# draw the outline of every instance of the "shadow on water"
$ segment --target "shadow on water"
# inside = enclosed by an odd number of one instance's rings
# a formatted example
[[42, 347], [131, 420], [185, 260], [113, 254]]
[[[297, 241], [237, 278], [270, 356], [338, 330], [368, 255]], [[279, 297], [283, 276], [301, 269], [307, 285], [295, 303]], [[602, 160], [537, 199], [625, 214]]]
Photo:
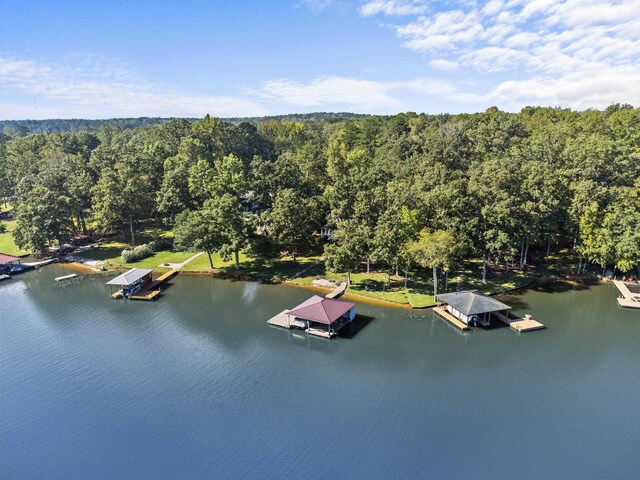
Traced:
[[526, 290], [520, 290], [497, 296], [500, 301], [510, 306], [514, 310], [524, 310], [530, 308], [529, 304], [521, 298], [526, 294]]
[[593, 277], [586, 277], [588, 278], [583, 278], [577, 281], [571, 281], [567, 279], [553, 278], [547, 278], [539, 280], [529, 287], [530, 290], [545, 293], [560, 293], [570, 291], [578, 291], [587, 289], [598, 284], [599, 280]]
[[351, 339], [355, 337], [358, 333], [370, 324], [375, 318], [370, 316], [365, 315], [357, 314], [353, 322], [349, 323], [339, 331], [337, 336], [343, 338]]
[[570, 291], [583, 291], [599, 284], [598, 279], [589, 277], [574, 281], [558, 278], [544, 278], [536, 281], [528, 287], [502, 294], [498, 294], [497, 298], [512, 307], [513, 310], [525, 310], [530, 308], [529, 304], [522, 299], [531, 291], [542, 293], [564, 293]]

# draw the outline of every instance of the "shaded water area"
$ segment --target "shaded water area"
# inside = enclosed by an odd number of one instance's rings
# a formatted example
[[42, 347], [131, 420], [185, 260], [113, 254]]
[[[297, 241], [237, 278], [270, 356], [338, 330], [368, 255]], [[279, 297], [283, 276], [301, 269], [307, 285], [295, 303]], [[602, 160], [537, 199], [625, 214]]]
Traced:
[[310, 291], [289, 287], [217, 280], [204, 276], [177, 276], [161, 298], [153, 303], [110, 300], [105, 276], [88, 276], [58, 284], [52, 279], [70, 272], [59, 266], [49, 266], [0, 283], [0, 475], [1, 479], [102, 478], [507, 478], [637, 478], [640, 465], [640, 312], [617, 308], [614, 285], [597, 285], [582, 289], [539, 288], [500, 298], [519, 314], [530, 313], [548, 329], [518, 335], [507, 327], [461, 333], [427, 311], [417, 312], [358, 304], [358, 313], [368, 316], [348, 337], [328, 341], [266, 326], [267, 318], [310, 297]]

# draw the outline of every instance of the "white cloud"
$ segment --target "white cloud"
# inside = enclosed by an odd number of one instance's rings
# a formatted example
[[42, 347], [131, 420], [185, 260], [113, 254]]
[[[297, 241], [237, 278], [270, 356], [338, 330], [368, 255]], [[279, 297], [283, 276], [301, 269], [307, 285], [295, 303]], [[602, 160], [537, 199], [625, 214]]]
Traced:
[[251, 93], [267, 100], [282, 102], [295, 106], [319, 108], [338, 105], [348, 109], [370, 112], [385, 113], [395, 113], [405, 109], [415, 110], [431, 100], [445, 98], [454, 102], [481, 101], [480, 97], [462, 92], [453, 83], [431, 78], [419, 78], [400, 81], [389, 81], [385, 82], [335, 76], [325, 76], [305, 83], [292, 80], [277, 80], [264, 82], [258, 90]]
[[530, 32], [521, 32], [513, 35], [504, 41], [504, 45], [508, 47], [512, 47], [516, 48], [521, 47], [527, 47], [539, 39], [538, 35], [534, 33]]
[[556, 106], [581, 110], [591, 108], [604, 108], [612, 103], [630, 103], [634, 105], [640, 105], [640, 73], [626, 68], [600, 72], [596, 75], [584, 76], [580, 73], [570, 73], [559, 78], [549, 77], [536, 77], [522, 81], [506, 81], [500, 84], [488, 94], [488, 98], [494, 101], [503, 103], [504, 107], [516, 110], [526, 105]]
[[264, 82], [257, 93], [267, 99], [281, 101], [293, 105], [308, 107], [317, 107], [325, 105], [339, 104], [358, 109], [373, 110], [379, 108], [390, 108], [399, 107], [399, 102], [388, 94], [388, 90], [384, 84], [372, 81], [334, 76], [327, 76], [315, 79], [309, 83], [305, 83], [292, 80], [275, 80]]
[[434, 59], [429, 62], [429, 65], [436, 69], [446, 71], [455, 70], [460, 67], [457, 62], [444, 59]]
[[470, 43], [481, 37], [484, 32], [482, 25], [478, 22], [476, 12], [467, 13], [461, 10], [454, 10], [449, 12], [437, 13], [434, 18], [422, 17], [415, 22], [397, 28], [397, 32], [400, 37], [406, 39], [404, 45], [411, 49], [422, 51], [442, 50], [461, 43]]
[[423, 0], [369, 0], [362, 4], [359, 9], [360, 14], [366, 17], [381, 14], [389, 16], [400, 16], [421, 14], [427, 11], [427, 2]]
[[439, 4], [440, 12], [429, 15], [416, 15], [408, 21], [395, 25], [397, 36], [404, 47], [423, 54], [429, 65], [440, 70], [460, 69], [456, 75], [470, 74], [476, 82], [472, 94], [478, 95], [477, 85], [484, 85], [486, 101], [521, 107], [527, 102], [576, 107], [605, 107], [612, 102], [638, 103], [640, 68], [640, 0], [492, 0], [485, 3], [471, 0], [450, 0]]
[[[21, 93], [34, 97], [35, 108], [30, 118], [50, 118], [55, 110], [59, 116], [77, 116], [79, 111], [85, 112], [87, 117], [106, 116], [201, 116], [207, 113], [219, 116], [259, 115], [265, 113], [264, 107], [247, 99], [226, 96], [189, 95], [140, 80], [133, 72], [104, 60], [88, 58], [84, 64], [73, 66], [53, 65], [27, 60], [0, 57], [0, 91]], [[59, 106], [55, 108], [51, 105], [57, 102]], [[38, 99], [41, 105], [38, 109]]]

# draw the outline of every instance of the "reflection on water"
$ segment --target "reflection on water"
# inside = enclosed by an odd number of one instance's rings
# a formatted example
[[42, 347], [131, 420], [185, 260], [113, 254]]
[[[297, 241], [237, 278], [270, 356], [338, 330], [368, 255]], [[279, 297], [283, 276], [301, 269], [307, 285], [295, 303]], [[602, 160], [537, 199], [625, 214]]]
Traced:
[[258, 284], [254, 282], [246, 282], [244, 286], [244, 290], [242, 296], [242, 298], [245, 304], [249, 304], [253, 303], [258, 291]]
[[581, 289], [546, 285], [500, 298], [518, 315], [531, 314], [547, 326], [545, 330], [521, 334], [502, 328], [461, 332], [431, 313], [357, 305], [358, 321], [335, 340], [329, 341], [267, 326], [265, 320], [311, 296], [308, 291], [291, 287], [221, 281], [205, 276], [179, 275], [157, 302], [111, 301], [104, 276], [84, 276], [69, 283], [52, 280], [68, 271], [54, 265], [0, 283], [0, 478], [431, 478], [634, 478], [640, 441], [637, 401], [640, 396], [640, 313], [616, 307], [617, 290], [611, 285], [588, 285]]

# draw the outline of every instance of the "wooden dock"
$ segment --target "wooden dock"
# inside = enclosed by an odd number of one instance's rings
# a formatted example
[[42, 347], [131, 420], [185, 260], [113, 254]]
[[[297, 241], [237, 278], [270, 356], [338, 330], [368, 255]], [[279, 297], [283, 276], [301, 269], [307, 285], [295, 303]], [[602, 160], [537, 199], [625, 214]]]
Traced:
[[149, 301], [153, 300], [160, 295], [160, 290], [141, 290], [141, 291], [135, 294], [130, 296], [129, 298], [133, 300], [145, 300]]
[[546, 328], [543, 324], [535, 320], [531, 319], [530, 315], [526, 315], [525, 318], [515, 319], [511, 319], [506, 315], [499, 312], [491, 312], [494, 316], [514, 330], [520, 332], [524, 332], [542, 329]]
[[458, 319], [446, 311], [446, 306], [433, 307], [433, 311], [439, 315], [442, 318], [448, 321], [455, 326], [461, 330], [465, 331], [471, 329], [468, 325]]
[[291, 326], [288, 314], [289, 310], [284, 310], [273, 317], [266, 322], [271, 325], [289, 329]]
[[306, 323], [294, 317], [288, 315], [289, 310], [285, 309], [267, 321], [268, 324], [279, 327], [288, 329], [295, 328], [302, 329], [306, 329], [307, 325]]
[[332, 299], [340, 297], [346, 291], [347, 287], [348, 286], [346, 282], [342, 282], [342, 283], [328, 294], [324, 297]]
[[618, 288], [622, 296], [616, 299], [620, 307], [640, 309], [640, 294], [631, 292], [628, 288], [625, 283], [619, 280], [613, 280], [614, 285]]

